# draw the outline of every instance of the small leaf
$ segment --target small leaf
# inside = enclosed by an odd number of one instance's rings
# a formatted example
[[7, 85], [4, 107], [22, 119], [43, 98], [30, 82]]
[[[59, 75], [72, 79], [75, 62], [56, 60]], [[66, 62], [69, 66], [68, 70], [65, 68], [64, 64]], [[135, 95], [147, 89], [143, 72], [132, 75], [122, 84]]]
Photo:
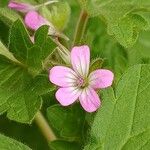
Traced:
[[96, 59], [92, 61], [90, 68], [90, 72], [92, 72], [93, 71], [101, 68], [104, 61], [102, 58], [96, 58]]
[[23, 144], [15, 140], [5, 136], [1, 134], [0, 135], [0, 149], [3, 150], [32, 150], [30, 148]]
[[30, 39], [29, 35], [23, 24], [20, 20], [18, 20], [14, 22], [10, 30], [10, 34], [9, 49], [19, 61], [25, 63], [27, 59], [28, 48], [32, 47], [32, 43]]
[[48, 31], [49, 27], [45, 25], [41, 27], [36, 31], [34, 38], [35, 38], [35, 42], [34, 43], [39, 46], [44, 45], [46, 40], [48, 37]]

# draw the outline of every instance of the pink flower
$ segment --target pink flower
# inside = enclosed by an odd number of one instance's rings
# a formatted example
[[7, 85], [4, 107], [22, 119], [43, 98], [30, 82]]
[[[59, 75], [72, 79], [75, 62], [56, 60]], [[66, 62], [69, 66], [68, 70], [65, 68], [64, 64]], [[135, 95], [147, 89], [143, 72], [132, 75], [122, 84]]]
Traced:
[[49, 78], [52, 83], [60, 87], [56, 93], [56, 98], [62, 106], [67, 106], [73, 103], [79, 99], [81, 106], [88, 112], [93, 112], [97, 110], [100, 106], [101, 104], [100, 99], [97, 93], [96, 92], [97, 89], [106, 88], [112, 85], [113, 80], [114, 76], [112, 72], [108, 70], [104, 69], [100, 69], [96, 70], [89, 74], [90, 56], [90, 51], [88, 46], [84, 45], [85, 46], [73, 47], [73, 48], [71, 52], [71, 60], [72, 68], [70, 68], [63, 66], [56, 66], [51, 69], [49, 73]]
[[16, 2], [12, 1], [10, 1], [8, 5], [9, 8], [14, 9], [21, 12], [26, 13], [30, 11], [30, 10], [34, 10], [35, 8], [35, 7], [29, 4]]
[[26, 14], [25, 19], [25, 24], [30, 28], [33, 30], [36, 30], [43, 25], [50, 25], [50, 23], [37, 12], [35, 11], [30, 11]]

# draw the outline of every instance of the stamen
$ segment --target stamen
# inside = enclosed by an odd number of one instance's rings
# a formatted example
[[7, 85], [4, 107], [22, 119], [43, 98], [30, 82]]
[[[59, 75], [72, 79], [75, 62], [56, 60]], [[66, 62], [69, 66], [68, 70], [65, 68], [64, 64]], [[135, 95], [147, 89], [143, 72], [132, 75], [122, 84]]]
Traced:
[[78, 87], [82, 88], [86, 88], [84, 87], [88, 86], [88, 80], [81, 77], [78, 77], [77, 81], [76, 82]]
[[83, 87], [82, 86], [84, 83], [84, 79], [82, 78], [78, 78], [77, 80], [77, 84], [79, 87]]

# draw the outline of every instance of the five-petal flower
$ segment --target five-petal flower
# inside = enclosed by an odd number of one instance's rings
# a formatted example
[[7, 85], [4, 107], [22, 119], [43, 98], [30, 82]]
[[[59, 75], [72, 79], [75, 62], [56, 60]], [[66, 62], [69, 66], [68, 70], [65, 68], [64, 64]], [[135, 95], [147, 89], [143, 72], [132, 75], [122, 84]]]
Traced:
[[52, 83], [60, 87], [56, 93], [56, 98], [62, 106], [67, 106], [73, 103], [79, 99], [81, 106], [88, 112], [93, 112], [97, 110], [100, 107], [101, 103], [100, 99], [96, 91], [97, 89], [106, 88], [112, 85], [113, 80], [114, 76], [112, 72], [109, 70], [103, 69], [99, 69], [89, 73], [90, 59], [90, 50], [88, 46], [84, 45], [85, 46], [73, 47], [73, 48], [71, 52], [71, 62], [72, 68], [70, 68], [63, 66], [56, 66], [51, 69], [49, 73], [49, 78]]

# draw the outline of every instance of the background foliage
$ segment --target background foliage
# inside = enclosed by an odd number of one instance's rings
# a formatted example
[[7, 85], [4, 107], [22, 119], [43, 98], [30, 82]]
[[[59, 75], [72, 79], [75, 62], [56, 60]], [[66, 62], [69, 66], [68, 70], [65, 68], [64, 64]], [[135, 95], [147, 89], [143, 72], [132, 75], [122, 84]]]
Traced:
[[[54, 96], [55, 88], [48, 80], [48, 74], [46, 69], [50, 68], [53, 64], [48, 58], [56, 58], [56, 63], [60, 63], [55, 52], [56, 45], [48, 34], [48, 27], [44, 26], [38, 29], [35, 34], [35, 41], [33, 45], [29, 37], [34, 33], [27, 29], [23, 23], [22, 15], [14, 11], [7, 8], [8, 1], [0, 0], [0, 116], [0, 149], [5, 150], [13, 149], [34, 150], [48, 149], [57, 150], [78, 150], [82, 149], [87, 150], [140, 150], [148, 150], [150, 146], [150, 91], [150, 34], [150, 0], [75, 0], [63, 0], [58, 3], [46, 7], [42, 7], [39, 11], [43, 16], [53, 23], [55, 27], [69, 37], [69, 41], [61, 41], [69, 50], [71, 49], [76, 25], [78, 20], [81, 9], [88, 13], [89, 19], [83, 36], [77, 45], [86, 44], [91, 47], [92, 60], [100, 59], [99, 67], [111, 69], [115, 74], [115, 80], [112, 88], [100, 91], [99, 94], [102, 100], [102, 107], [95, 113], [91, 114], [85, 113], [77, 103], [69, 107], [63, 107], [58, 104]], [[34, 117], [39, 110], [41, 110], [56, 134], [59, 140], [47, 143], [34, 121]], [[46, 2], [43, 0], [17, 0], [20, 2], [26, 2], [34, 5]]]

